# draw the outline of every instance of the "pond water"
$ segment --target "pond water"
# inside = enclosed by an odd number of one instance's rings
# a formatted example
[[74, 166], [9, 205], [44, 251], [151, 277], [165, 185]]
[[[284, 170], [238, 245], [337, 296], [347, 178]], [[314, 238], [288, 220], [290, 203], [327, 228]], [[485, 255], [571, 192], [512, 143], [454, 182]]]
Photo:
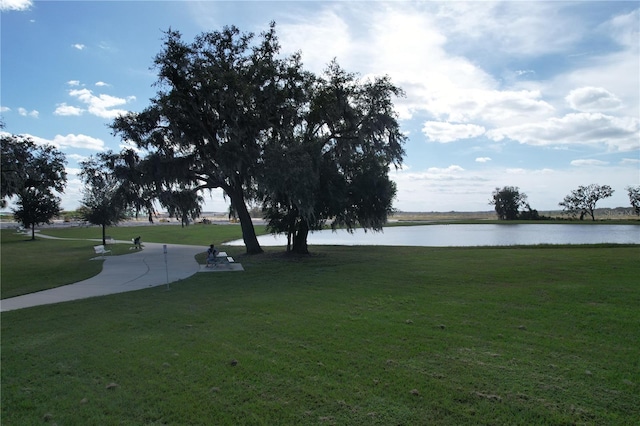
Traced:
[[[553, 244], [597, 244], [601, 243], [640, 244], [640, 225], [584, 225], [574, 224], [570, 225], [558, 224], [475, 224], [469, 225], [457, 224], [439, 225], [402, 226], [384, 228], [383, 232], [365, 232], [360, 229], [355, 230], [352, 234], [342, 230], [336, 231], [326, 230], [310, 233], [308, 240], [309, 245], [348, 245], [421, 246], [439, 247], [458, 246], [499, 246]], [[261, 246], [286, 246], [286, 235], [265, 235], [258, 238]], [[227, 244], [232, 245], [244, 245], [241, 239]]]

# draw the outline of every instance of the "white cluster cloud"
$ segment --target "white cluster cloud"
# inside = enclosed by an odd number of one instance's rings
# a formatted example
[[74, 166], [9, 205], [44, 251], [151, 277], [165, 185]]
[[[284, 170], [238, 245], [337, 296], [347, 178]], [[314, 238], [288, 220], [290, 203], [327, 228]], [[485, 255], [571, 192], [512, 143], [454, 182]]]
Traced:
[[[120, 115], [128, 113], [126, 109], [115, 108], [136, 100], [136, 96], [130, 96], [126, 98], [122, 98], [104, 94], [95, 94], [90, 90], [86, 88], [75, 88], [68, 91], [69, 95], [84, 104], [85, 108], [69, 105], [65, 102], [57, 104], [54, 114], [60, 116], [79, 116], [86, 112], [92, 115], [107, 119], [112, 119]], [[82, 87], [80, 81], [76, 80], [71, 80], [66, 83], [72, 87]], [[102, 81], [97, 81], [94, 86], [101, 87], [109, 87], [110, 85]]]
[[487, 136], [496, 141], [508, 139], [522, 143], [537, 146], [558, 146], [574, 144], [579, 145], [589, 145], [606, 144], [611, 151], [630, 151], [639, 149], [640, 120], [629, 117], [620, 118], [599, 113], [571, 113], [559, 118], [553, 117], [545, 121], [535, 122], [491, 130], [487, 132]]
[[87, 47], [83, 44], [78, 43], [74, 44], [71, 46], [78, 50], [83, 50]]
[[39, 111], [35, 110], [28, 111], [28, 110], [22, 107], [19, 107], [18, 110], [19, 115], [26, 117], [38, 118], [39, 116]]
[[464, 139], [472, 138], [486, 133], [484, 127], [472, 124], [458, 124], [446, 122], [427, 121], [424, 125], [423, 132], [430, 140], [437, 142], [446, 143]]
[[621, 107], [621, 100], [612, 93], [603, 88], [593, 87], [582, 87], [571, 91], [565, 98], [572, 109], [587, 112], [597, 112], [617, 109]]
[[76, 98], [87, 106], [87, 110], [90, 114], [109, 119], [113, 119], [119, 115], [125, 114], [128, 112], [123, 109], [115, 109], [115, 107], [127, 104], [129, 101], [136, 100], [133, 96], [126, 98], [120, 98], [104, 94], [96, 95], [95, 96], [91, 90], [85, 88], [83, 89], [71, 90], [69, 93], [70, 96]]
[[57, 134], [53, 139], [47, 139], [35, 136], [25, 135], [31, 138], [37, 144], [43, 145], [46, 144], [51, 145], [59, 149], [63, 150], [66, 148], [84, 149], [94, 151], [101, 151], [105, 150], [105, 143], [101, 139], [81, 134], [73, 134], [61, 135]]
[[[518, 2], [482, 3], [449, 2], [393, 5], [370, 8], [360, 4], [342, 4], [321, 9], [313, 18], [301, 18], [279, 29], [284, 46], [294, 46], [302, 52], [305, 63], [317, 69], [335, 57], [348, 70], [358, 69], [362, 74], [388, 74], [396, 84], [405, 89], [408, 97], [396, 101], [400, 118], [407, 120], [419, 114], [429, 116], [422, 125], [427, 141], [445, 143], [485, 137], [491, 141], [509, 141], [536, 146], [565, 146], [573, 144], [604, 148], [611, 152], [637, 150], [640, 135], [637, 118], [638, 90], [638, 9], [626, 15], [612, 17], [602, 28], [622, 46], [622, 50], [600, 55], [548, 80], [538, 79], [536, 68], [512, 69], [513, 80], [504, 79], [487, 71], [479, 64], [468, 59], [466, 53], [492, 46], [487, 54], [527, 58], [566, 52], [591, 29], [588, 23], [570, 12], [575, 5], [553, 2], [522, 3]], [[349, 26], [351, 16], [358, 14], [369, 25], [362, 28]], [[566, 93], [565, 98], [558, 98], [556, 93]], [[567, 105], [577, 113], [566, 111]]]
[[65, 103], [61, 103], [59, 104], [58, 104], [54, 112], [55, 115], [64, 116], [80, 116], [85, 111], [81, 108], [77, 107], [68, 105]]
[[17, 11], [23, 11], [28, 9], [32, 6], [33, 2], [30, 0], [0, 0], [0, 11], [10, 11], [12, 10]]

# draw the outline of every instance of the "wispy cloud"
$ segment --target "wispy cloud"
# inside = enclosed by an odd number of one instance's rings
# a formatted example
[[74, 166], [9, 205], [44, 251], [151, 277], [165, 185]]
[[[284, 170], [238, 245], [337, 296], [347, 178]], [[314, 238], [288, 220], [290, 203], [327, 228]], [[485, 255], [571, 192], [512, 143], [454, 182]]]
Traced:
[[640, 29], [638, 23], [640, 20], [640, 9], [636, 9], [628, 13], [616, 16], [603, 24], [599, 28], [603, 33], [608, 35], [622, 46], [637, 46], [640, 35]]
[[633, 165], [640, 164], [640, 159], [636, 158], [623, 158], [625, 159], [621, 160], [620, 164], [625, 165]]
[[610, 162], [593, 159], [577, 159], [579, 160], [575, 160], [571, 161], [571, 165], [574, 166], [604, 166], [610, 164], [608, 163]]
[[78, 50], [83, 50], [87, 47], [83, 44], [77, 43], [76, 44], [72, 44], [72, 47]]

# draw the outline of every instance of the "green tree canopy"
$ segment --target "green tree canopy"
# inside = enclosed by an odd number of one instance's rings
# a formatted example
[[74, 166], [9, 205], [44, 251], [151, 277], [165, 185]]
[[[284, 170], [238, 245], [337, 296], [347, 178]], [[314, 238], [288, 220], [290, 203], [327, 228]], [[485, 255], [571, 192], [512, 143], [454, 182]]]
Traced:
[[49, 188], [30, 187], [22, 189], [18, 194], [17, 208], [13, 210], [15, 219], [25, 227], [31, 230], [31, 239], [35, 241], [35, 226], [44, 223], [49, 223], [51, 219], [60, 213], [60, 198], [54, 195]]
[[593, 221], [595, 221], [595, 216], [594, 212], [598, 201], [602, 199], [610, 197], [614, 191], [610, 186], [606, 185], [591, 184], [587, 186], [579, 186], [578, 189], [574, 190], [564, 198], [564, 200], [558, 204], [563, 207], [563, 211], [573, 216], [580, 215], [581, 221], [587, 213], [590, 215]]
[[1, 206], [5, 207], [9, 198], [26, 194], [25, 190], [38, 189], [37, 192], [44, 193], [46, 189], [63, 193], [67, 180], [65, 168], [66, 160], [64, 154], [50, 145], [37, 145], [28, 137], [3, 133], [0, 137], [0, 147], [1, 175], [0, 184]]
[[285, 127], [282, 132], [270, 139], [266, 147], [261, 187], [264, 192], [264, 209], [271, 231], [288, 233], [288, 249], [298, 253], [307, 253], [307, 237], [310, 230], [320, 229], [329, 219], [334, 229], [339, 226], [351, 230], [358, 225], [366, 229], [381, 230], [392, 210], [392, 202], [396, 193], [395, 184], [387, 177], [390, 165], [400, 166], [402, 160], [405, 137], [401, 132], [394, 112], [392, 98], [403, 94], [386, 76], [362, 81], [357, 75], [346, 72], [334, 61], [329, 66], [323, 76], [307, 86], [309, 94], [296, 107], [294, 125]]
[[47, 222], [60, 213], [60, 198], [54, 195], [53, 191], [63, 193], [67, 179], [65, 168], [66, 161], [64, 154], [50, 145], [37, 145], [28, 137], [13, 135], [4, 133], [0, 137], [0, 146], [1, 176], [0, 181], [1, 197], [0, 206], [5, 207], [10, 197], [17, 197], [17, 208], [13, 210], [16, 220], [26, 227], [31, 229], [32, 239], [35, 239], [35, 226]]
[[633, 208], [636, 215], [640, 215], [640, 186], [629, 186], [625, 189], [627, 190], [630, 203]]
[[519, 216], [519, 212], [521, 208], [529, 207], [527, 201], [527, 196], [525, 193], [521, 193], [518, 187], [506, 186], [501, 189], [497, 187], [492, 194], [492, 198], [489, 202], [490, 205], [494, 205], [496, 213], [499, 219], [504, 220], [516, 220]]
[[179, 32], [170, 30], [166, 32], [163, 50], [156, 56], [155, 63], [158, 72], [160, 89], [147, 108], [139, 113], [131, 113], [116, 119], [112, 124], [115, 133], [133, 142], [159, 159], [155, 164], [161, 177], [158, 182], [168, 190], [174, 185], [197, 191], [204, 189], [221, 188], [228, 197], [241, 223], [245, 245], [249, 254], [261, 252], [246, 204], [255, 195], [256, 171], [262, 152], [261, 143], [274, 127], [281, 125], [282, 115], [278, 113], [290, 102], [289, 94], [302, 78], [299, 54], [282, 58], [278, 56], [280, 48], [273, 23], [269, 30], [261, 35], [259, 43], [254, 43], [254, 34], [243, 34], [235, 27], [226, 27], [221, 31], [202, 33], [191, 43], [184, 42]]
[[341, 69], [335, 60], [321, 78], [304, 71], [298, 54], [282, 58], [273, 23], [256, 41], [253, 34], [243, 34], [235, 27], [226, 27], [221, 31], [200, 34], [192, 44], [182, 41], [180, 33], [169, 30], [165, 35], [164, 48], [154, 60], [160, 76], [157, 85], [161, 88], [144, 111], [119, 117], [111, 124], [114, 132], [146, 151], [142, 175], [153, 175], [143, 179], [153, 196], [161, 200], [176, 200], [176, 191], [194, 193], [206, 189], [221, 188], [231, 201], [231, 209], [241, 222], [247, 253], [261, 253], [247, 206], [248, 201], [262, 203], [272, 231], [291, 233], [296, 251], [306, 252], [307, 233], [331, 219], [333, 226], [344, 226], [350, 229], [359, 225], [369, 229], [380, 230], [391, 210], [396, 188], [388, 177], [388, 167], [401, 165], [405, 137], [400, 131], [393, 109], [392, 98], [403, 94], [387, 77], [364, 80]]
[[83, 198], [81, 202], [82, 206], [80, 210], [85, 218], [88, 222], [102, 227], [102, 243], [106, 245], [106, 227], [117, 224], [126, 217], [126, 191], [121, 182], [117, 177], [106, 168], [99, 158], [92, 157], [81, 163], [81, 171], [80, 176], [85, 186]]

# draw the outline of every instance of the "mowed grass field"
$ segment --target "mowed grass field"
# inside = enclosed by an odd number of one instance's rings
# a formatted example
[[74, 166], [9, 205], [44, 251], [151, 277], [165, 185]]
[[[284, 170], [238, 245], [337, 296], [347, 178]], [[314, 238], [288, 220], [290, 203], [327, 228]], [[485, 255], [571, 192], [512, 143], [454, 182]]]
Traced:
[[[122, 424], [126, 425], [353, 424], [407, 425], [554, 424], [633, 425], [640, 417], [640, 246], [586, 246], [493, 248], [337, 247], [311, 247], [312, 255], [305, 257], [286, 256], [281, 249], [269, 249], [260, 256], [242, 256], [242, 248], [227, 247], [246, 269], [241, 273], [201, 274], [166, 287], [2, 313], [1, 394], [3, 425], [34, 425], [46, 422], [61, 425]], [[144, 231], [143, 241], [197, 244], [225, 241], [239, 236], [239, 226], [179, 227], [157, 226]], [[6, 244], [31, 248], [48, 243], [45, 264], [73, 249], [66, 240], [13, 241], [2, 231], [2, 285], [15, 268], [30, 269], [29, 261], [5, 263]], [[50, 277], [62, 274], [61, 266], [51, 263]], [[128, 239], [131, 229], [115, 228], [108, 233], [126, 232]]]

